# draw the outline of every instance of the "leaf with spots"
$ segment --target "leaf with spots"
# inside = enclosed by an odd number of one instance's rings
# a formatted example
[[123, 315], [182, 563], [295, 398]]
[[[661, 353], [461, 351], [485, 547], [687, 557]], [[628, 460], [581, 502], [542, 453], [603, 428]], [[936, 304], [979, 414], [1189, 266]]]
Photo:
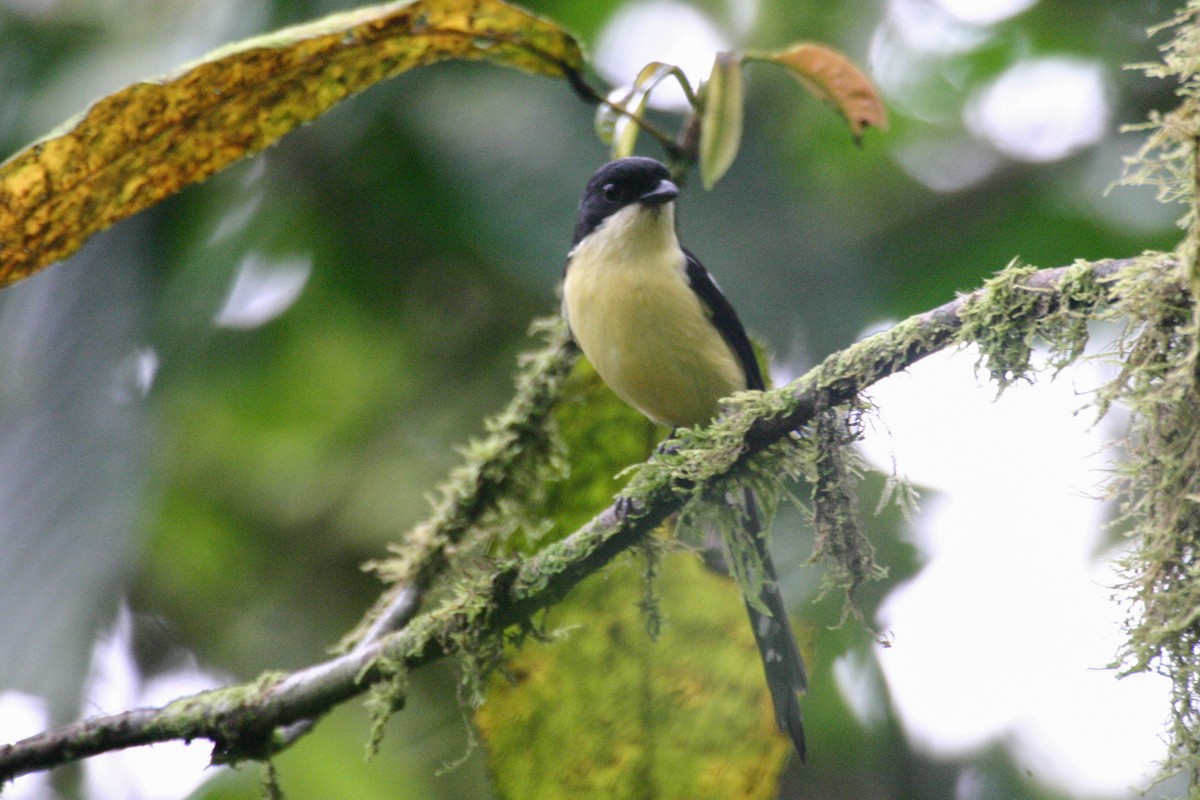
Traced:
[[135, 83], [97, 101], [85, 111], [0, 164], [0, 286], [8, 285], [74, 253], [91, 235], [260, 150], [303, 123], [311, 121], [342, 100], [402, 71], [448, 59], [486, 60], [538, 74], [563, 77], [583, 65], [578, 42], [556, 25], [500, 0], [409, 0], [351, 10], [228, 45], [162, 78]]
[[717, 798], [764, 800], [778, 796], [778, 779], [792, 746], [776, 729], [773, 709], [738, 588], [730, 579], [712, 573], [693, 552], [663, 551], [654, 602], [663, 624], [656, 640], [647, 629], [645, 567], [632, 560], [619, 561], [582, 584], [546, 616], [551, 641], [527, 641], [490, 680], [487, 699], [475, 713], [475, 721], [488, 748], [490, 773], [499, 797], [527, 800], [653, 797], [662, 800]]

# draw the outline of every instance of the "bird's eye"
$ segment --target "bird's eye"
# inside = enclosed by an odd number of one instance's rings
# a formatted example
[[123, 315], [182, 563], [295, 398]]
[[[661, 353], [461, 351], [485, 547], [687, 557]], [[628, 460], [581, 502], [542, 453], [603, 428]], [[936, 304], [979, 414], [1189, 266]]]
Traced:
[[607, 183], [602, 188], [603, 195], [606, 201], [611, 202], [617, 202], [621, 196], [621, 191], [617, 185], [612, 183]]

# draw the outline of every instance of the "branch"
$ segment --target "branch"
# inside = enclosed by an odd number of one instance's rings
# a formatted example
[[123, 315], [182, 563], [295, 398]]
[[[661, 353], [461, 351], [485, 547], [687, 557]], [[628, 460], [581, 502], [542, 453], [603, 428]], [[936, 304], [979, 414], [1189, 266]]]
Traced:
[[[411, 669], [469, 648], [486, 637], [498, 636], [511, 627], [528, 625], [535, 612], [550, 606], [619, 553], [643, 540], [668, 516], [679, 511], [686, 501], [687, 481], [668, 471], [656, 483], [643, 485], [637, 515], [624, 515], [617, 509], [628, 504], [618, 501], [566, 538], [529, 557], [506, 560], [439, 607], [413, 618], [402, 628], [339, 657], [289, 675], [266, 675], [255, 682], [184, 697], [162, 708], [136, 710], [77, 722], [0, 748], [0, 784], [17, 776], [121, 748], [171, 740], [209, 739], [214, 745], [214, 762], [266, 757], [289, 745], [287, 726], [319, 717], [341, 703], [393, 678], [399, 670]], [[932, 353], [959, 342], [971, 311], [1013, 289], [1014, 284], [993, 283], [842, 350], [790, 385], [764, 394], [776, 409], [765, 415], [738, 413], [723, 421], [741, 441], [743, 461], [812, 422], [816, 410], [852, 401], [859, 392], [880, 379], [903, 370]], [[1153, 281], [1179, 283], [1172, 256], [1158, 256], [1153, 261], [1120, 259], [1030, 273], [1014, 287], [1035, 299], [1021, 311], [1040, 320], [1064, 311], [1087, 315], [1117, 301], [1118, 273], [1147, 271]], [[1096, 290], [1085, 296], [1077, 291], [1079, 278], [1088, 276]]]
[[[988, 301], [992, 290], [985, 287], [910, 318], [828, 357], [821, 364], [779, 391], [790, 392], [791, 405], [778, 414], [756, 418], [746, 427], [744, 458], [754, 455], [812, 420], [816, 410], [850, 402], [863, 390], [882, 379], [905, 370], [927, 356], [958, 343], [966, 312], [976, 305]], [[1081, 265], [1036, 271], [1019, 285], [1038, 296], [1035, 313], [1039, 320], [1061, 311], [1067, 299], [1058, 291], [1067, 275]], [[1109, 284], [1121, 271], [1139, 264], [1138, 259], [1110, 259], [1083, 265], [1096, 283]], [[1092, 304], [1075, 306], [1070, 310], [1083, 314], [1116, 301], [1117, 295], [1111, 292], [1096, 298]], [[1174, 257], [1162, 256], [1154, 267], [1174, 269]]]

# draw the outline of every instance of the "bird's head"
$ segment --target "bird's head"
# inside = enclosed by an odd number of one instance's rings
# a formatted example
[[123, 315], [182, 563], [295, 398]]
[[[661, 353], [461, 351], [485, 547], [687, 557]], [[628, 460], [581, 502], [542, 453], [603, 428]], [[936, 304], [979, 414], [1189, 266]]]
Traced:
[[[583, 192], [573, 244], [577, 244], [615, 215], [623, 217], [645, 214], [656, 216], [678, 196], [679, 188], [671, 181], [669, 171], [663, 164], [651, 158], [639, 157], [628, 157], [605, 164], [591, 178]], [[666, 221], [673, 226], [673, 218]]]

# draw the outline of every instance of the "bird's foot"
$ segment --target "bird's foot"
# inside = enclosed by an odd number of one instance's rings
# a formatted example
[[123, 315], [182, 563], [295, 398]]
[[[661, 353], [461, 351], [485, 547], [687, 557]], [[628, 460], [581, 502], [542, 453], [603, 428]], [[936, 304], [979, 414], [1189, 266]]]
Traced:
[[612, 508], [616, 518], [617, 522], [623, 522], [627, 519], [639, 513], [642, 509], [641, 504], [633, 498], [624, 495], [620, 495], [616, 498]]
[[669, 456], [676, 455], [679, 451], [679, 447], [675, 440], [675, 430], [673, 429], [669, 435], [663, 441], [659, 443], [655, 450], [655, 454]]

